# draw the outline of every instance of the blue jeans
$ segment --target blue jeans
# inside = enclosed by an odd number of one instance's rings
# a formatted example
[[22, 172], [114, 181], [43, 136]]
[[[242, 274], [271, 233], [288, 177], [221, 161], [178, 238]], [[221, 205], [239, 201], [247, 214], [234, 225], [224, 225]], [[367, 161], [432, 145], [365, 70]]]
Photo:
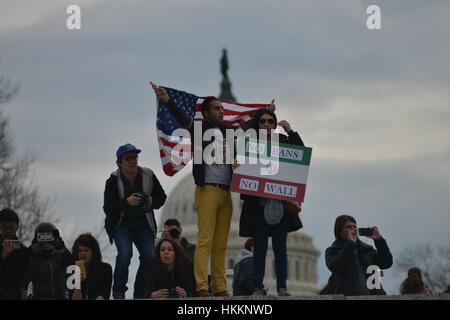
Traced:
[[275, 266], [277, 289], [278, 292], [281, 288], [286, 288], [287, 270], [287, 248], [286, 244], [287, 238], [287, 233], [286, 229], [280, 226], [271, 226], [266, 223], [263, 214], [263, 209], [260, 207], [257, 213], [254, 241], [253, 275], [254, 285], [255, 289], [264, 289], [263, 279], [264, 281], [266, 259], [266, 255], [268, 247], [268, 240], [269, 236], [272, 236], [272, 243], [275, 259]]
[[146, 294], [146, 275], [152, 259], [154, 255], [154, 238], [153, 233], [149, 227], [134, 231], [130, 231], [126, 226], [120, 226], [116, 231], [114, 235], [114, 240], [118, 252], [114, 271], [113, 296], [124, 296], [127, 289], [126, 283], [128, 282], [128, 269], [133, 253], [132, 243], [134, 243], [139, 253], [139, 258], [140, 262], [134, 285], [134, 298], [144, 298]]

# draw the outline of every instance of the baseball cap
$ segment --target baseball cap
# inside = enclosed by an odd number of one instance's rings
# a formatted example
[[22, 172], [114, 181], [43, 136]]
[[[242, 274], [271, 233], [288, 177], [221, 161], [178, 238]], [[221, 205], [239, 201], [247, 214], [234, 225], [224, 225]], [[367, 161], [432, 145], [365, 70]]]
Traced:
[[132, 151], [136, 152], [137, 154], [141, 152], [141, 150], [136, 148], [134, 145], [127, 143], [127, 144], [120, 146], [117, 151], [116, 154], [117, 159], [121, 158], [119, 157], [126, 153]]

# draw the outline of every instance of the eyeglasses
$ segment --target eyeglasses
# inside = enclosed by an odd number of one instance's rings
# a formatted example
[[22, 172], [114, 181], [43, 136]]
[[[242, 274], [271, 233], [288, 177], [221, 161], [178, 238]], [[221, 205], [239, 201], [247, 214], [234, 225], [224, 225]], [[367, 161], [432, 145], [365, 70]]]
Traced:
[[123, 161], [124, 160], [128, 162], [135, 161], [138, 159], [138, 156], [126, 156], [128, 157], [123, 157]]
[[275, 123], [274, 119], [269, 118], [271, 119], [260, 118], [259, 121], [260, 124], [263, 125], [267, 122], [267, 123], [271, 125], [275, 124]]

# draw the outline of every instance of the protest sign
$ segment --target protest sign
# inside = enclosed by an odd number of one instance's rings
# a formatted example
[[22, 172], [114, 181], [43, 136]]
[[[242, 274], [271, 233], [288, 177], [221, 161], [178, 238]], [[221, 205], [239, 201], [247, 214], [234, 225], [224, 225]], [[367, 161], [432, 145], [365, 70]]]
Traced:
[[303, 202], [305, 194], [311, 156], [312, 148], [261, 140], [246, 138], [238, 139], [237, 158], [240, 166], [234, 170], [231, 186], [231, 191], [251, 195], [276, 199]]

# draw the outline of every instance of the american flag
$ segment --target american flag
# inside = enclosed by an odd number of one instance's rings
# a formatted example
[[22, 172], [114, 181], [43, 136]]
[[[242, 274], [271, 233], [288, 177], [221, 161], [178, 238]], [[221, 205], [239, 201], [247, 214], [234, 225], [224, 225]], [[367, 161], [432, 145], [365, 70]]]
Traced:
[[[178, 172], [188, 164], [192, 157], [192, 153], [190, 135], [186, 130], [176, 130], [183, 129], [162, 100], [157, 100], [158, 105], [156, 126], [161, 158], [163, 169], [166, 175], [172, 176]], [[249, 121], [257, 110], [269, 104], [244, 104], [233, 102], [221, 101], [224, 108], [224, 115], [223, 124], [227, 126], [237, 126]], [[201, 104], [207, 97], [200, 97], [186, 92], [165, 87], [164, 88], [171, 99], [186, 113], [193, 117], [195, 121], [203, 121], [201, 110]]]

